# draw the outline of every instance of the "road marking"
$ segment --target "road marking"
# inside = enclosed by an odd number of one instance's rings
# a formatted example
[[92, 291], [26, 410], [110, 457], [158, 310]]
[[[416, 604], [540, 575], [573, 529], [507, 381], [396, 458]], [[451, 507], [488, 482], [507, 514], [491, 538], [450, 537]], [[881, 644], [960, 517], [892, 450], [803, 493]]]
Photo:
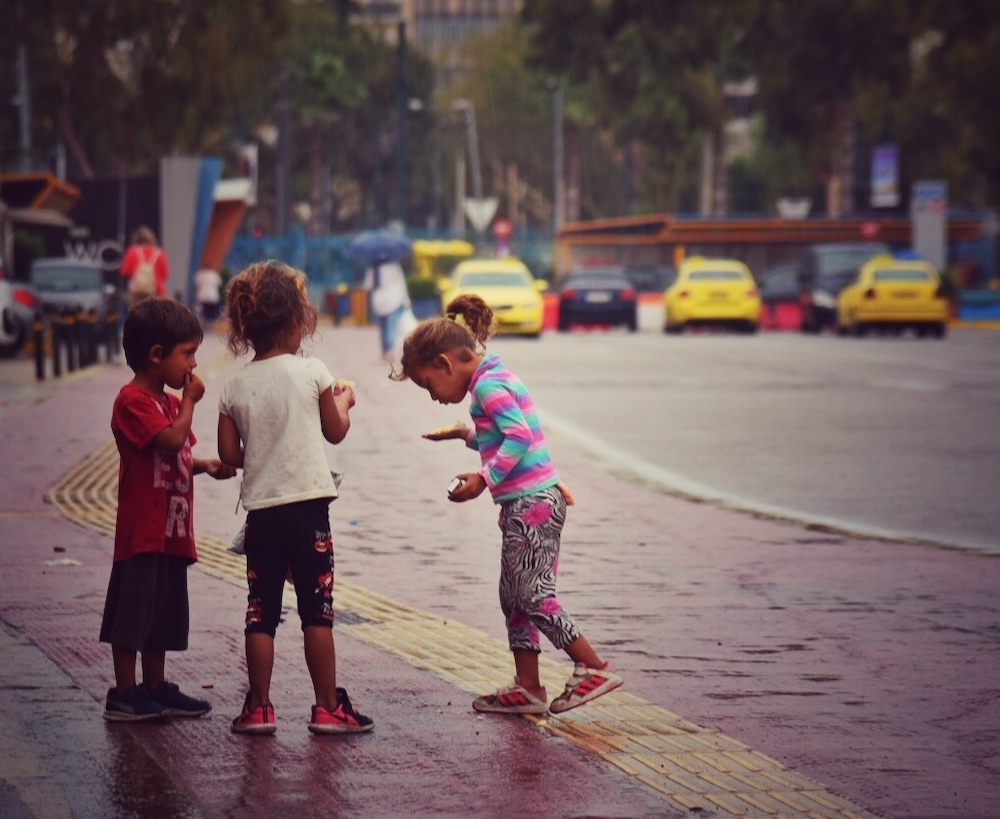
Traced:
[[[698, 725], [620, 688], [583, 707], [561, 715], [523, 715], [537, 727], [596, 755], [646, 785], [675, 810], [709, 812], [713, 815], [762, 816], [798, 815], [866, 819], [876, 816], [772, 758], [716, 730]], [[467, 625], [399, 603], [349, 581], [336, 580], [338, 631], [395, 655], [415, 667], [430, 672], [473, 696], [495, 689], [498, 681], [510, 676], [509, 646]], [[117, 501], [118, 455], [112, 440], [55, 483], [46, 497], [63, 516], [110, 535], [114, 532]], [[245, 583], [245, 558], [228, 551], [228, 544], [215, 536], [198, 537], [199, 569], [242, 588]], [[565, 664], [541, 656], [540, 669], [543, 684], [552, 692], [561, 691], [566, 671]], [[294, 589], [286, 583], [285, 592], [289, 607], [294, 608]]]

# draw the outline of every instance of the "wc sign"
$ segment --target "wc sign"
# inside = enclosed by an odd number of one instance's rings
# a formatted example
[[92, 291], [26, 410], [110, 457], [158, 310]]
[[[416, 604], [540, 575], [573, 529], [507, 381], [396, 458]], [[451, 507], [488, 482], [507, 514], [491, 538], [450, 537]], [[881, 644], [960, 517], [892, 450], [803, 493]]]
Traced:
[[911, 206], [912, 246], [914, 250], [940, 270], [947, 265], [947, 198], [946, 183], [942, 181], [916, 181], [912, 187]]

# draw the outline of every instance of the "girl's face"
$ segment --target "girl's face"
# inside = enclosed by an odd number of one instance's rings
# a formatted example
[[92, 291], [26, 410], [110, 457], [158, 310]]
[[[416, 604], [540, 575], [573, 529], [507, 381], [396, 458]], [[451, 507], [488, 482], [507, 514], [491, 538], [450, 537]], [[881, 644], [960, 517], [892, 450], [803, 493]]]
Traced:
[[419, 387], [426, 390], [432, 399], [442, 404], [460, 404], [466, 397], [470, 379], [466, 369], [447, 354], [442, 354], [430, 364], [416, 366], [410, 374], [410, 380]]

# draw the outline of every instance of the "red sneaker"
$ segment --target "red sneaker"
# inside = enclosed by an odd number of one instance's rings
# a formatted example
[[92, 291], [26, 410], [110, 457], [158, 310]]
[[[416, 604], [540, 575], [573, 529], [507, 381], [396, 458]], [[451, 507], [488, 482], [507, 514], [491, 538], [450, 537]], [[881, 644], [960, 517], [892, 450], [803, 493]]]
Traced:
[[607, 665], [602, 669], [591, 669], [577, 662], [573, 673], [566, 685], [563, 693], [556, 697], [549, 706], [549, 710], [553, 713], [559, 713], [579, 706], [615, 689], [623, 684], [623, 678], [609, 671]]
[[273, 734], [276, 730], [275, 718], [273, 706], [269, 704], [254, 709], [250, 709], [251, 695], [248, 691], [241, 714], [232, 721], [231, 730], [236, 733], [259, 734]]
[[320, 705], [313, 705], [312, 710], [312, 718], [307, 730], [315, 734], [329, 734], [358, 733], [370, 731], [375, 727], [372, 719], [356, 711], [352, 705], [345, 689], [337, 687], [338, 705], [336, 709], [332, 711]]
[[493, 694], [489, 694], [479, 697], [473, 701], [473, 709], [478, 712], [489, 713], [542, 714], [546, 712], [548, 708], [544, 688], [539, 697], [520, 685], [516, 677], [512, 684], [499, 689]]

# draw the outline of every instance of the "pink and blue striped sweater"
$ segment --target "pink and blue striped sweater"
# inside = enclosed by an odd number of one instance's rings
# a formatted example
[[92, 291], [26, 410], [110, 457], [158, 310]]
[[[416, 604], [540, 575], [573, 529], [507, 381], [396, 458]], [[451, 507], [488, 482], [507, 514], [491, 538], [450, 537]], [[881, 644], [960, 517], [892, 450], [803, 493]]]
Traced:
[[505, 367], [496, 354], [486, 354], [474, 373], [469, 388], [471, 398], [470, 413], [475, 427], [467, 439], [468, 446], [479, 451], [483, 465], [480, 473], [486, 482], [495, 503], [501, 503], [531, 494], [556, 485], [560, 482], [549, 454], [533, 402], [523, 383]]

